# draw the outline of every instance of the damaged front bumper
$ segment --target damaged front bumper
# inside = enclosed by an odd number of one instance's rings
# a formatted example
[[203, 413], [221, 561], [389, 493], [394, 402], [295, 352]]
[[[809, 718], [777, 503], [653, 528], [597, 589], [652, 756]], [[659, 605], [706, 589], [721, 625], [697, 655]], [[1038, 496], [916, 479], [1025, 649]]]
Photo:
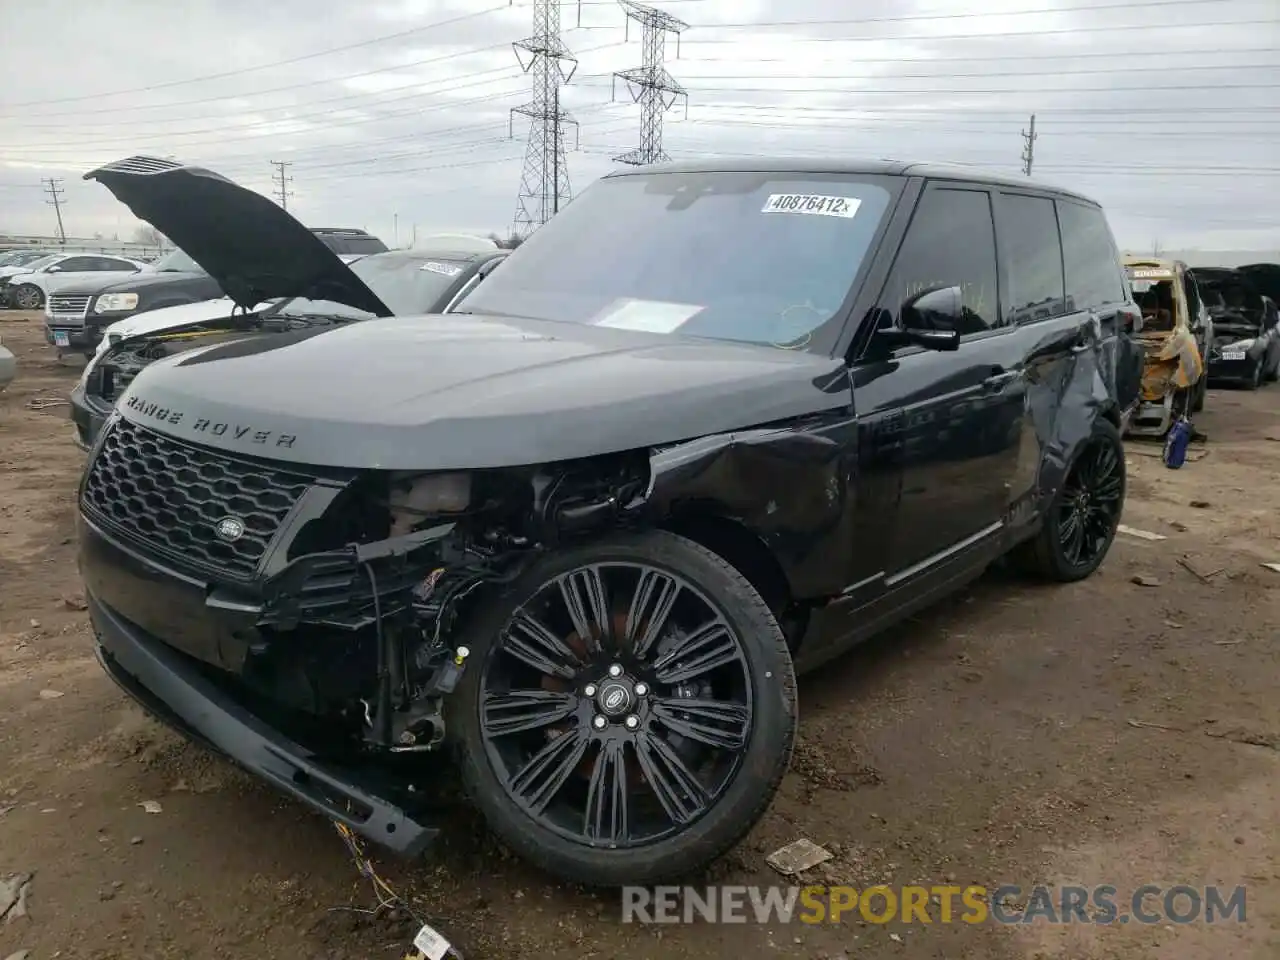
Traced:
[[89, 611], [97, 639], [95, 654], [108, 675], [149, 713], [187, 737], [212, 749], [326, 817], [343, 823], [363, 837], [404, 856], [418, 856], [430, 846], [440, 830], [419, 822], [393, 802], [379, 795], [373, 783], [362, 783], [358, 774], [326, 765], [310, 751], [284, 737], [206, 679], [189, 659], [132, 624], [89, 593]]

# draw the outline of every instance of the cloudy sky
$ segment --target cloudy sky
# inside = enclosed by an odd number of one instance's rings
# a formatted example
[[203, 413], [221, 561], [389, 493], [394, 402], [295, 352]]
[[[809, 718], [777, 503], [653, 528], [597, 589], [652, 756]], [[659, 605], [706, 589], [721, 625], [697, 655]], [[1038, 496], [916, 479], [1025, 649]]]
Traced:
[[[674, 157], [788, 154], [947, 159], [1017, 173], [1028, 116], [1036, 113], [1035, 174], [1102, 200], [1123, 247], [1280, 250], [1280, 3], [1275, 0], [858, 0], [658, 0], [652, 5], [688, 23], [679, 43], [666, 42], [667, 68], [689, 92], [665, 123], [665, 148]], [[67, 235], [131, 237], [139, 224], [102, 187], [79, 178], [94, 165], [139, 152], [202, 164], [263, 192], [272, 192], [272, 161], [291, 161], [289, 209], [311, 226], [362, 226], [396, 244], [437, 232], [508, 230], [517, 207], [527, 120], [508, 137], [509, 112], [530, 100], [532, 91], [510, 45], [533, 32], [532, 0], [186, 0], [181, 4], [5, 0], [7, 43], [0, 67], [0, 233], [50, 234], [55, 216], [40, 188], [42, 178], [63, 177]], [[640, 33], [613, 0], [563, 0], [563, 42], [579, 61], [561, 103], [580, 123], [566, 160], [573, 189], [579, 192], [639, 141], [639, 109], [611, 73], [641, 64]]]

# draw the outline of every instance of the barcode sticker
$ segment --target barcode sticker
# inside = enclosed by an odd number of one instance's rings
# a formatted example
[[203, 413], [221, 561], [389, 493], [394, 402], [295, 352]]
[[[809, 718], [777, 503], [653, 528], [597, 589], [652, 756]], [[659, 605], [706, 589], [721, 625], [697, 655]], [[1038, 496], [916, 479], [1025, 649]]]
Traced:
[[414, 948], [428, 960], [443, 960], [451, 948], [451, 944], [438, 932], [428, 925], [424, 925], [418, 932], [413, 941]]
[[833, 196], [793, 194], [775, 194], [769, 196], [761, 212], [766, 213], [789, 213], [850, 218], [854, 217], [860, 205], [860, 200], [856, 198]]
[[448, 277], [453, 277], [458, 275], [462, 272], [462, 268], [457, 265], [432, 261], [426, 261], [420, 269], [424, 271], [431, 272]]

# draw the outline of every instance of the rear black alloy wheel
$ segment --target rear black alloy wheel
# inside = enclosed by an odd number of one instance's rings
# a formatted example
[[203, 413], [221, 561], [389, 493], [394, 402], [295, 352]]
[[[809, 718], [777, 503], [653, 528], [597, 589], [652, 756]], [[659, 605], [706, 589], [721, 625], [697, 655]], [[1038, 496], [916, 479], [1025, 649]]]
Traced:
[[1022, 545], [1018, 552], [1024, 566], [1043, 578], [1063, 582], [1080, 580], [1092, 574], [1105, 558], [1115, 537], [1122, 513], [1126, 482], [1124, 450], [1117, 428], [1107, 420], [1097, 420], [1088, 439], [1082, 443], [1045, 515], [1042, 528], [1036, 538]]
[[1107, 551], [1118, 526], [1124, 489], [1123, 468], [1123, 454], [1099, 437], [1090, 441], [1076, 461], [1064, 485], [1057, 509], [1056, 525], [1063, 556], [1072, 567], [1093, 569], [1099, 564]]
[[460, 739], [464, 780], [495, 831], [528, 859], [571, 881], [596, 885], [643, 884], [699, 868], [734, 844], [764, 811], [787, 767], [796, 724], [793, 672], [785, 641], [770, 611], [749, 584], [721, 558], [690, 541], [661, 531], [556, 553], [529, 571], [468, 633], [474, 651], [456, 700], [450, 725]]

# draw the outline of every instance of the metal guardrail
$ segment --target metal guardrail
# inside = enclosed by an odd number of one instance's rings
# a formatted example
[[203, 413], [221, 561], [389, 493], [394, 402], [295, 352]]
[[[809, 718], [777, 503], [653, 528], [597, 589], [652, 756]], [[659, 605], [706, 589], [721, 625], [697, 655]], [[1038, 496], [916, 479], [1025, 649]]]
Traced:
[[160, 245], [100, 238], [68, 238], [62, 243], [57, 237], [2, 235], [0, 239], [0, 253], [14, 250], [32, 248], [46, 249], [52, 252], [108, 254], [143, 259], [150, 259], [168, 252], [173, 248], [166, 245]]

